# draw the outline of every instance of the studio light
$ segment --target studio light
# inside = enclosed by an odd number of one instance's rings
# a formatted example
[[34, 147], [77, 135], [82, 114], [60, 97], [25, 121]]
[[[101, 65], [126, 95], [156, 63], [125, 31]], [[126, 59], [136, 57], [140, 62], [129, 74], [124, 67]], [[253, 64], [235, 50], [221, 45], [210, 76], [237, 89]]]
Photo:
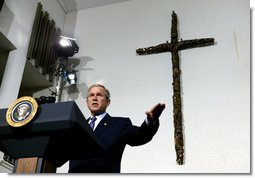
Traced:
[[[56, 77], [57, 75], [56, 84], [56, 102], [60, 102], [63, 88], [63, 81], [67, 81], [69, 84], [70, 85], [75, 87], [76, 86], [77, 78], [76, 72], [73, 67], [73, 62], [69, 63], [69, 57], [71, 57], [76, 53], [78, 53], [79, 49], [79, 48], [75, 41], [76, 41], [76, 39], [63, 36], [59, 36], [57, 41], [56, 42], [55, 41], [54, 48], [56, 51], [59, 63], [57, 68], [56, 71]], [[71, 67], [70, 65], [71, 63]]]
[[65, 71], [63, 74], [63, 78], [67, 80], [70, 85], [76, 84], [77, 80], [76, 70], [75, 72], [75, 70], [71, 70], [69, 71]]
[[55, 47], [57, 54], [59, 58], [63, 58], [68, 59], [66, 58], [71, 57], [76, 53], [78, 53], [79, 49], [79, 48], [75, 41], [76, 39], [63, 36], [59, 36], [59, 37], [55, 45]]

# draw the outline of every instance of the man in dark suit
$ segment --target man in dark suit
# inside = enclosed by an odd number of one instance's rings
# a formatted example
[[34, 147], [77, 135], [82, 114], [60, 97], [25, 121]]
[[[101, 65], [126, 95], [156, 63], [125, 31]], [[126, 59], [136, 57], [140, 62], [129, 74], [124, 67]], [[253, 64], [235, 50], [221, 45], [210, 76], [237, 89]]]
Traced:
[[159, 118], [161, 114], [165, 107], [165, 104], [160, 103], [155, 106], [149, 111], [146, 112], [147, 117], [140, 127], [134, 126], [129, 118], [119, 117], [111, 117], [107, 112], [106, 114], [106, 109], [109, 105], [111, 101], [110, 98], [110, 92], [102, 85], [98, 84], [94, 84], [88, 89], [86, 102], [88, 107], [91, 112], [91, 116], [88, 122], [101, 142], [105, 150], [104, 154], [99, 156], [92, 159], [78, 160], [70, 160], [69, 165], [69, 173], [120, 173], [121, 161], [122, 156], [124, 149], [127, 144], [134, 146], [142, 145], [149, 142], [153, 137], [157, 131], [159, 126]]

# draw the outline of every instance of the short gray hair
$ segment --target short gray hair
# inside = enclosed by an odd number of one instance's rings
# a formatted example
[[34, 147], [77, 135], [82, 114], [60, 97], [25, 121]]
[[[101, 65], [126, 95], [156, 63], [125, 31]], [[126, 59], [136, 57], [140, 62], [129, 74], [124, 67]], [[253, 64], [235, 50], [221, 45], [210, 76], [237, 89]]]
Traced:
[[95, 84], [91, 85], [88, 89], [86, 98], [87, 97], [88, 99], [88, 94], [91, 89], [95, 87], [100, 87], [104, 89], [104, 92], [107, 99], [110, 99], [110, 93], [108, 89], [103, 85], [99, 84]]

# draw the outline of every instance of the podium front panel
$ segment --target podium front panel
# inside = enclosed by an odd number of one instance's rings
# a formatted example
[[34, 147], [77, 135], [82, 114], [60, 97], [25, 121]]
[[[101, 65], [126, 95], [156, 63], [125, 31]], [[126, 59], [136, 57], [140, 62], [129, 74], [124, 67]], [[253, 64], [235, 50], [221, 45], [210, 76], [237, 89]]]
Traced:
[[100, 142], [93, 132], [80, 110], [74, 101], [70, 101], [66, 102], [54, 103], [39, 105], [37, 114], [31, 123], [18, 128], [10, 127], [6, 121], [5, 117], [7, 109], [0, 109], [0, 150], [15, 159], [19, 158], [34, 157], [39, 157], [46, 158], [50, 160], [58, 160], [62, 164], [68, 160], [73, 159], [82, 159], [89, 158], [102, 153], [104, 150]]

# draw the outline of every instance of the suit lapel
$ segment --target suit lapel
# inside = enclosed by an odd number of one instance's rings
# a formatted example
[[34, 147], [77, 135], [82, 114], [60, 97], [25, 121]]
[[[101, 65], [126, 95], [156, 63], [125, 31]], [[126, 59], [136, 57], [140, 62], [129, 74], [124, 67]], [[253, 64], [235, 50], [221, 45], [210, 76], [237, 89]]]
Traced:
[[105, 129], [109, 126], [111, 120], [111, 116], [108, 114], [106, 114], [106, 115], [100, 122], [97, 126], [95, 130], [94, 131], [97, 136], [100, 136]]

